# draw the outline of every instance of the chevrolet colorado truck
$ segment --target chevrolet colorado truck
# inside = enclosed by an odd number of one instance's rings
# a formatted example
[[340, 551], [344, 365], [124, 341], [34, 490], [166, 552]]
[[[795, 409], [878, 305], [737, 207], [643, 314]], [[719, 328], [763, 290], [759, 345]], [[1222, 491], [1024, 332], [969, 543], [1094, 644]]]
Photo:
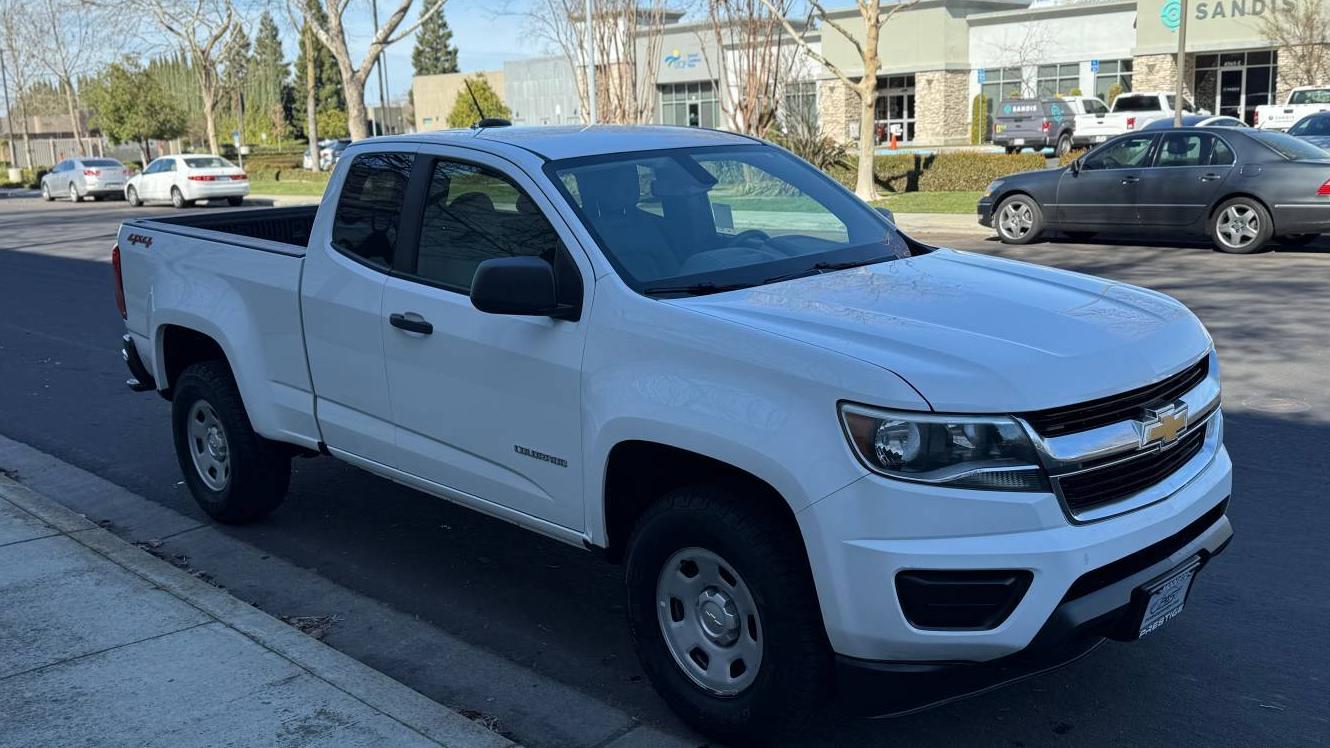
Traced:
[[1330, 87], [1322, 86], [1303, 86], [1291, 90], [1284, 104], [1268, 104], [1257, 106], [1254, 111], [1255, 126], [1261, 129], [1271, 129], [1286, 131], [1301, 119], [1311, 114], [1330, 110]]
[[1073, 273], [921, 244], [820, 171], [778, 147], [737, 134], [686, 128], [493, 128], [379, 138], [353, 143], [336, 166], [322, 205], [132, 220], [122, 226], [113, 255], [130, 386], [171, 400], [174, 444], [186, 483], [203, 510], [222, 523], [258, 520], [283, 501], [294, 458], [324, 455], [605, 556], [625, 568], [628, 618], [643, 669], [666, 701], [696, 729], [728, 742], [760, 743], [831, 699], [870, 714], [903, 713], [1076, 660], [1107, 639], [1137, 640], [1180, 613], [1198, 575], [1230, 540], [1231, 461], [1224, 447], [1218, 360], [1208, 331], [1183, 305], [1160, 293]]

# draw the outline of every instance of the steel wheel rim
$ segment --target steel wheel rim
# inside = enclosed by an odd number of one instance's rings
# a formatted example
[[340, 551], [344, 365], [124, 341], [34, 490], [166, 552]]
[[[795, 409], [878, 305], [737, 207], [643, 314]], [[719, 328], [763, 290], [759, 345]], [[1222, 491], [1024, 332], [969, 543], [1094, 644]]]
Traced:
[[79, 199], [79, 194], [76, 186], [71, 183], [69, 190], [69, 196], [72, 201], [77, 202]]
[[43, 182], [41, 186], [43, 198], [50, 198], [50, 190], [49, 185]]
[[189, 452], [198, 476], [209, 489], [216, 492], [224, 491], [229, 482], [231, 467], [229, 459], [229, 445], [226, 432], [214, 409], [207, 401], [199, 400], [193, 404], [187, 417], [187, 433]]
[[663, 566], [657, 582], [657, 617], [666, 646], [678, 666], [700, 688], [718, 696], [735, 696], [750, 686], [760, 671], [763, 655], [765, 634], [752, 593], [734, 568], [718, 555], [706, 549], [690, 547], [675, 552]]
[[1221, 241], [1227, 246], [1234, 248], [1243, 248], [1253, 243], [1261, 231], [1260, 217], [1256, 210], [1250, 206], [1238, 204], [1230, 206], [1221, 211], [1216, 226], [1216, 233]]
[[173, 188], [171, 196], [172, 200], [172, 203], [178, 207], [183, 206], [184, 202], [183, 195], [177, 188]]
[[1033, 225], [1033, 211], [1029, 205], [1020, 201], [1013, 201], [1002, 206], [999, 216], [999, 229], [1007, 238], [1020, 239], [1028, 235]]
[[132, 203], [137, 201], [137, 194], [134, 188], [130, 187], [127, 192], [127, 200]]

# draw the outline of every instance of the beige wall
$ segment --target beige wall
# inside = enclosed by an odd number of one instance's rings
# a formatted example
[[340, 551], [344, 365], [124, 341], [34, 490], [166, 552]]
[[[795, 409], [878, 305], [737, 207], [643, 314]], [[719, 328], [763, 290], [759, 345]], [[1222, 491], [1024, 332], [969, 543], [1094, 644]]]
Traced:
[[[1294, 8], [1295, 4], [1307, 0], [1189, 0], [1187, 24], [1187, 47], [1189, 51], [1241, 50], [1247, 48], [1260, 48], [1272, 46], [1261, 30], [1262, 18], [1278, 18], [1279, 12]], [[1179, 4], [1176, 0], [1138, 0], [1137, 40], [1136, 54], [1143, 55], [1176, 51], [1177, 42], [1176, 21]], [[1330, 4], [1330, 0], [1318, 0], [1324, 4]]]
[[[881, 74], [938, 69], [946, 67], [968, 68], [968, 28], [963, 17], [936, 0], [926, 0], [917, 7], [897, 13], [884, 24], [879, 39]], [[851, 41], [830, 25], [825, 25], [822, 32], [823, 55], [850, 76], [862, 74], [862, 60]], [[864, 39], [865, 26], [857, 11], [850, 11], [849, 15], [833, 13], [833, 19], [856, 39]]]
[[459, 93], [466, 95], [463, 81], [481, 74], [502, 99], [504, 95], [504, 73], [500, 70], [475, 73], [457, 73], [414, 77], [412, 86], [415, 116], [415, 126], [417, 131], [447, 129], [447, 118], [453, 107]]

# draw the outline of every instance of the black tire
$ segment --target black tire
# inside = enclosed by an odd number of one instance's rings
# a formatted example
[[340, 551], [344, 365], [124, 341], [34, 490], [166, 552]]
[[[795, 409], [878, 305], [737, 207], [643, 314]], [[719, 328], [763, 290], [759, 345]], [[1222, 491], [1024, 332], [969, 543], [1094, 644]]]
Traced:
[[1072, 136], [1068, 133], [1063, 133], [1057, 140], [1054, 150], [1054, 155], [1060, 157], [1069, 153], [1072, 147]]
[[76, 203], [82, 202], [83, 198], [78, 191], [77, 186], [71, 182], [69, 188], [68, 195], [71, 202]]
[[143, 205], [143, 203], [139, 198], [138, 194], [135, 188], [131, 186], [126, 189], [125, 197], [130, 207], [139, 207]]
[[[291, 467], [291, 454], [284, 446], [258, 436], [253, 430], [229, 367], [222, 361], [207, 361], [188, 366], [180, 375], [173, 388], [172, 417], [174, 441], [179, 464], [187, 485], [198, 504], [212, 518], [222, 523], [235, 524], [249, 522], [266, 516], [282, 502], [289, 486]], [[230, 473], [220, 489], [207, 486], [191, 452], [195, 447], [206, 448], [203, 444], [192, 444], [189, 421], [199, 403], [210, 407], [220, 425]]]
[[170, 195], [171, 203], [174, 208], [179, 209], [190, 207], [193, 205], [193, 201], [189, 201], [184, 199], [182, 194], [178, 187], [172, 187]]
[[235, 196], [233, 197], [228, 197], [227, 200], [228, 204], [232, 207], [240, 207], [243, 203], [244, 198], [241, 196]]
[[[1261, 202], [1249, 197], [1241, 196], [1227, 200], [1217, 207], [1210, 217], [1208, 231], [1216, 250], [1232, 254], [1251, 254], [1261, 251], [1271, 239], [1274, 232], [1273, 222], [1269, 213]], [[1243, 225], [1250, 229], [1250, 236], [1233, 227]]]
[[[1042, 234], [1044, 223], [1040, 206], [1034, 199], [1027, 195], [1019, 194], [1004, 199], [996, 207], [993, 214], [993, 224], [997, 231], [999, 238], [1003, 243], [1018, 245], [1028, 244], [1038, 240]], [[1019, 220], [1004, 221], [1004, 213], [1009, 209], [1013, 211], [1012, 218]]]
[[54, 197], [50, 191], [49, 185], [44, 180], [41, 184], [41, 196], [44, 201], [49, 202], [53, 201]]
[[1011, 155], [1019, 153], [1023, 149], [1020, 147], [1006, 146], [1005, 151], [1007, 155]]
[[[810, 571], [798, 531], [771, 509], [755, 503], [765, 497], [746, 496], [716, 485], [700, 485], [671, 491], [645, 512], [631, 538], [626, 561], [629, 620], [638, 656], [652, 684], [681, 719], [700, 732], [729, 744], [762, 744], [809, 717], [831, 696], [834, 683], [833, 654], [827, 640]], [[761, 655], [755, 678], [738, 693], [723, 696], [703, 688], [686, 673], [669, 648], [658, 614], [657, 589], [667, 562], [682, 549], [703, 549], [719, 556], [751, 595], [759, 623], [740, 624], [741, 632], [758, 631]], [[674, 604], [662, 609], [674, 616]]]
[[1285, 246], [1300, 247], [1307, 246], [1320, 238], [1322, 234], [1311, 233], [1307, 234], [1302, 234], [1288, 235], [1278, 238], [1277, 242]]

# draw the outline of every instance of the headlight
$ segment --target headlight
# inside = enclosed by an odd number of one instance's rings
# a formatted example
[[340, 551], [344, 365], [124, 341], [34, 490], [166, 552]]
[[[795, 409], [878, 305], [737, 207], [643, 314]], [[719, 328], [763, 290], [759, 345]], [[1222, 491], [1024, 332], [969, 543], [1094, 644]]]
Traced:
[[998, 179], [992, 182], [987, 186], [984, 192], [984, 197], [991, 197], [1003, 183], [1003, 180]]
[[1033, 446], [1022, 427], [1010, 417], [937, 415], [888, 411], [842, 403], [840, 410], [847, 437], [860, 460], [874, 472], [897, 479], [962, 488], [1017, 491], [1048, 491], [1049, 487]]

